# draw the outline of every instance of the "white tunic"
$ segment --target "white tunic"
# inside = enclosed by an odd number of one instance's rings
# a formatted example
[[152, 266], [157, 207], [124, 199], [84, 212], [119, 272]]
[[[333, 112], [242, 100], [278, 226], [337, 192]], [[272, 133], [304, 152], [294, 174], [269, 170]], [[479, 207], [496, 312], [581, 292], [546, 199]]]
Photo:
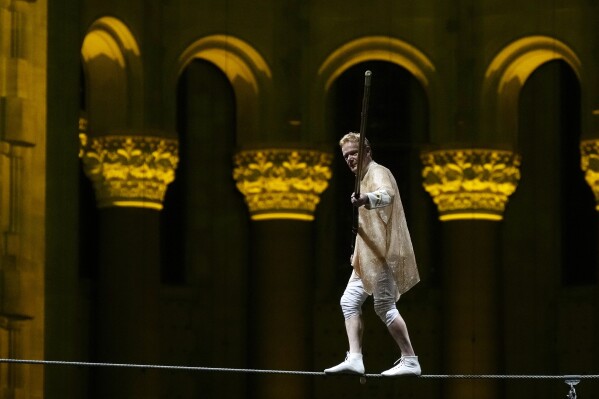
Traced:
[[419, 282], [419, 275], [411, 240], [398, 188], [395, 179], [390, 171], [372, 160], [367, 166], [360, 184], [360, 191], [368, 196], [370, 202], [359, 209], [359, 227], [356, 239], [352, 266], [363, 282], [364, 289], [367, 293], [372, 294], [378, 276], [382, 271], [386, 263], [390, 268], [397, 286], [396, 299]]

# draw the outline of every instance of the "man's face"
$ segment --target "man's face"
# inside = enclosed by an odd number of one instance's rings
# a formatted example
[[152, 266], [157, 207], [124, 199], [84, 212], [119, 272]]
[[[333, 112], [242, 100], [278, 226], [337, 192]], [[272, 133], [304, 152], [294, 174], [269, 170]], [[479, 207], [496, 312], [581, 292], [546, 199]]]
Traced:
[[[342, 145], [341, 149], [343, 157], [351, 171], [355, 174], [357, 173], [358, 165], [358, 157], [359, 143], [355, 142], [347, 142]], [[367, 164], [369, 160], [369, 156], [370, 152], [368, 148], [365, 148], [365, 152], [363, 162], [363, 164]]]

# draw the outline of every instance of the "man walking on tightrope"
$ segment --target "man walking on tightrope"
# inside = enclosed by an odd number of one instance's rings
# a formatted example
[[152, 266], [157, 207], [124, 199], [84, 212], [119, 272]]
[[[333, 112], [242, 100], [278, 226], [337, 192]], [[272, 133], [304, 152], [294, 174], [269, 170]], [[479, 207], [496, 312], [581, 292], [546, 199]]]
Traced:
[[351, 259], [353, 271], [341, 300], [341, 306], [345, 319], [345, 325], [349, 343], [349, 349], [345, 361], [338, 365], [324, 370], [326, 374], [365, 374], [362, 353], [362, 342], [363, 324], [361, 316], [361, 307], [369, 295], [373, 295], [375, 312], [387, 326], [388, 330], [398, 346], [402, 356], [392, 368], [381, 373], [385, 376], [421, 375], [421, 367], [412, 347], [406, 324], [397, 309], [396, 303], [400, 296], [420, 281], [412, 245], [399, 192], [395, 179], [389, 170], [373, 161], [370, 143], [364, 138], [364, 152], [362, 166], [358, 168], [360, 133], [349, 132], [339, 142], [344, 159], [351, 170], [356, 175], [361, 168], [360, 196], [351, 195], [351, 205], [358, 207], [359, 219], [359, 226]]

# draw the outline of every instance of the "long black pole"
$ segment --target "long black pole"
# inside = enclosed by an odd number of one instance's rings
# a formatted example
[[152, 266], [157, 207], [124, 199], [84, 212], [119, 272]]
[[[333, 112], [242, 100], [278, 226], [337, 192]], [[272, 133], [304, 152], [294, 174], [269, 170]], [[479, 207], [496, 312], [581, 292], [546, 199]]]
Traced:
[[[367, 119], [372, 72], [368, 69], [365, 73], [364, 88], [362, 104], [359, 145], [358, 156], [358, 163], [355, 181], [354, 195], [358, 199], [360, 195], [360, 185], [362, 177], [362, 170], [364, 155], [364, 149], [366, 134]], [[357, 235], [359, 227], [358, 207], [354, 207], [352, 232]]]

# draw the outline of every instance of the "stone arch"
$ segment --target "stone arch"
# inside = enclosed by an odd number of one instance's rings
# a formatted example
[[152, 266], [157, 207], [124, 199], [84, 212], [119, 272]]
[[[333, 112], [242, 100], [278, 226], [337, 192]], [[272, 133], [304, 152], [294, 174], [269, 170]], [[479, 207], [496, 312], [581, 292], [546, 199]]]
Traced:
[[489, 65], [485, 73], [482, 96], [484, 126], [481, 134], [486, 137], [488, 142], [506, 144], [514, 146], [518, 133], [518, 101], [521, 90], [529, 76], [542, 65], [552, 60], [561, 60], [567, 63], [573, 70], [580, 81], [581, 74], [581, 63], [575, 52], [564, 43], [555, 38], [539, 35], [521, 38], [511, 43], [498, 53]]
[[193, 59], [198, 58], [211, 62], [219, 68], [226, 75], [232, 86], [236, 97], [237, 113], [237, 130], [238, 142], [242, 144], [246, 143], [252, 138], [259, 134], [261, 126], [260, 116], [264, 114], [264, 97], [268, 87], [266, 83], [272, 78], [271, 70], [262, 56], [250, 45], [244, 41], [235, 37], [226, 35], [213, 35], [198, 40], [192, 44], [183, 52], [179, 58], [177, 77], [181, 75], [185, 68]]
[[422, 86], [429, 101], [431, 121], [430, 126], [431, 132], [436, 131], [435, 122], [432, 117], [435, 109], [441, 109], [433, 104], [436, 100], [431, 94], [437, 91], [435, 76], [436, 69], [432, 62], [427, 56], [414, 46], [401, 40], [387, 36], [367, 36], [352, 41], [343, 45], [331, 53], [319, 67], [317, 84], [314, 91], [312, 104], [318, 104], [313, 111], [317, 116], [317, 120], [323, 121], [320, 126], [325, 126], [324, 119], [325, 100], [326, 94], [330, 89], [333, 82], [347, 69], [359, 63], [366, 61], [386, 61], [402, 67], [409, 71]]
[[108, 130], [139, 126], [142, 122], [142, 105], [143, 101], [142, 82], [142, 67], [140, 57], [140, 51], [136, 41], [129, 29], [123, 22], [113, 17], [106, 16], [94, 21], [89, 28], [82, 43], [81, 51], [83, 72], [85, 76], [85, 87], [87, 111], [90, 124], [89, 129], [92, 134], [105, 134]]
[[431, 61], [415, 47], [401, 40], [385, 36], [370, 36], [357, 39], [342, 46], [329, 55], [319, 69], [319, 74], [323, 79], [325, 90], [329, 89], [333, 81], [348, 68], [363, 61], [387, 61], [401, 66], [411, 72], [428, 92], [435, 69]]

